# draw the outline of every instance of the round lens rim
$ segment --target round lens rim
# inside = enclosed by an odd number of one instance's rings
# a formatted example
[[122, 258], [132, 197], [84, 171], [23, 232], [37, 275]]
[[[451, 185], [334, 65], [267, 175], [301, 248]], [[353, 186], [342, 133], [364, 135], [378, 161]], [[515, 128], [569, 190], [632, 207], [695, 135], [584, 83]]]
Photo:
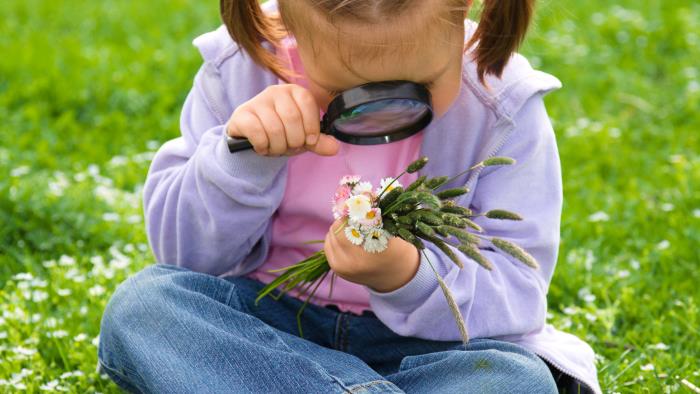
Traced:
[[[332, 135], [337, 139], [344, 142], [359, 145], [372, 145], [393, 142], [409, 137], [426, 127], [432, 121], [433, 113], [431, 93], [424, 85], [405, 80], [394, 80], [390, 81], [371, 82], [351, 88], [343, 92], [332, 100], [322, 120], [322, 132]], [[405, 99], [414, 100], [425, 104], [427, 110], [425, 115], [411, 127], [404, 128], [403, 131], [394, 132], [389, 135], [357, 136], [345, 133], [332, 126], [336, 119], [343, 113], [361, 105], [387, 99]]]

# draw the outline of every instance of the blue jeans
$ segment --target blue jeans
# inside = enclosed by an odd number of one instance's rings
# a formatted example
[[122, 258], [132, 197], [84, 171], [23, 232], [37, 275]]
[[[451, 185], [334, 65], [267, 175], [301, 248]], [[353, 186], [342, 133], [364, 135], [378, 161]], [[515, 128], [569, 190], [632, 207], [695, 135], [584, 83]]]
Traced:
[[[304, 338], [298, 336], [296, 314], [303, 302], [286, 294], [277, 301], [267, 296], [255, 307], [254, 300], [263, 283], [246, 277], [221, 278], [170, 265], [156, 264], [144, 269], [120, 284], [111, 298], [102, 317], [98, 354], [99, 368], [123, 389], [133, 392], [198, 393], [222, 392], [253, 393], [460, 393], [468, 392], [557, 393], [557, 387], [548, 366], [536, 355], [515, 344], [487, 339], [472, 339], [466, 347], [461, 342], [433, 341], [401, 336], [391, 331], [370, 310], [360, 315], [308, 303], [301, 318]], [[450, 321], [435, 324], [455, 324]]]

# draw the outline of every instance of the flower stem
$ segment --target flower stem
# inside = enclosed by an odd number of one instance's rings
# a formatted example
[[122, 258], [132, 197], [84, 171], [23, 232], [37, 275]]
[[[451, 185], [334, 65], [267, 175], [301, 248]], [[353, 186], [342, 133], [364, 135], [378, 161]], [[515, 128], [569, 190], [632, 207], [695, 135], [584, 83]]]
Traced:
[[313, 296], [317, 290], [319, 285], [321, 284], [327, 275], [330, 271], [326, 271], [321, 278], [317, 283], [315, 288], [314, 289], [311, 294], [309, 294], [304, 303], [300, 309], [297, 314], [297, 323], [301, 339], [302, 337], [303, 339], [303, 333], [301, 325], [301, 315], [303, 311], [307, 305], [311, 296]]
[[392, 179], [392, 180], [382, 191], [377, 198], [379, 201], [383, 195], [389, 188], [394, 182], [398, 181], [399, 178], [406, 173], [406, 170], [403, 171], [403, 172], [396, 177]]

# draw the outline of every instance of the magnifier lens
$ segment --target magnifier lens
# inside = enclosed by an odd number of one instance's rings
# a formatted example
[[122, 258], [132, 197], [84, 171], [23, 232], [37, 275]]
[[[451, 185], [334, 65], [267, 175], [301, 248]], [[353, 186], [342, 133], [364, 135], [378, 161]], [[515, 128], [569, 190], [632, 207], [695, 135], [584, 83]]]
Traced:
[[416, 100], [408, 99], [384, 99], [361, 105], [344, 112], [337, 118], [333, 124], [334, 128], [340, 132], [351, 135], [358, 136], [370, 136], [387, 134], [410, 126], [420, 121], [430, 109], [425, 103]]

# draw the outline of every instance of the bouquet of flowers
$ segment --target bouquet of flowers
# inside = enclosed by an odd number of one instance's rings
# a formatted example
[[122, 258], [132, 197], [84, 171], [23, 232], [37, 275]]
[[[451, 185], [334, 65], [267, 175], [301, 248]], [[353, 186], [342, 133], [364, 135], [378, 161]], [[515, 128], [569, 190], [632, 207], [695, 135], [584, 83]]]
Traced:
[[[464, 265], [449, 244], [489, 271], [493, 264], [477, 249], [481, 238], [489, 239], [494, 246], [534, 269], [539, 268], [536, 260], [522, 248], [508, 241], [496, 237], [487, 238], [481, 234], [484, 230], [471, 219], [480, 216], [504, 220], [523, 220], [518, 214], [500, 209], [491, 210], [482, 214], [458, 205], [453, 199], [469, 192], [467, 187], [459, 187], [436, 191], [442, 186], [468, 171], [489, 166], [514, 164], [515, 160], [508, 157], [494, 157], [487, 159], [452, 177], [442, 176], [431, 178], [421, 176], [405, 188], [397, 181], [404, 173], [415, 173], [427, 164], [429, 158], [421, 157], [395, 178], [384, 178], [378, 188], [374, 189], [370, 182], [362, 182], [360, 176], [347, 175], [342, 178], [334, 195], [332, 211], [335, 219], [344, 219], [344, 232], [349, 241], [371, 253], [380, 253], [387, 248], [389, 237], [396, 236], [412, 244], [422, 252], [434, 272], [457, 324], [464, 344], [468, 342], [468, 333], [459, 309], [449, 289], [424, 252], [426, 242], [432, 242], [461, 269]], [[299, 334], [303, 337], [300, 320], [301, 314], [318, 287], [331, 270], [325, 254], [322, 250], [293, 265], [268, 272], [285, 271], [261, 289], [255, 303], [281, 285], [280, 293], [274, 299], [299, 286], [300, 297], [314, 287], [297, 314]], [[331, 275], [329, 298], [335, 276]], [[306, 242], [313, 243], [325, 242], [321, 240]]]

